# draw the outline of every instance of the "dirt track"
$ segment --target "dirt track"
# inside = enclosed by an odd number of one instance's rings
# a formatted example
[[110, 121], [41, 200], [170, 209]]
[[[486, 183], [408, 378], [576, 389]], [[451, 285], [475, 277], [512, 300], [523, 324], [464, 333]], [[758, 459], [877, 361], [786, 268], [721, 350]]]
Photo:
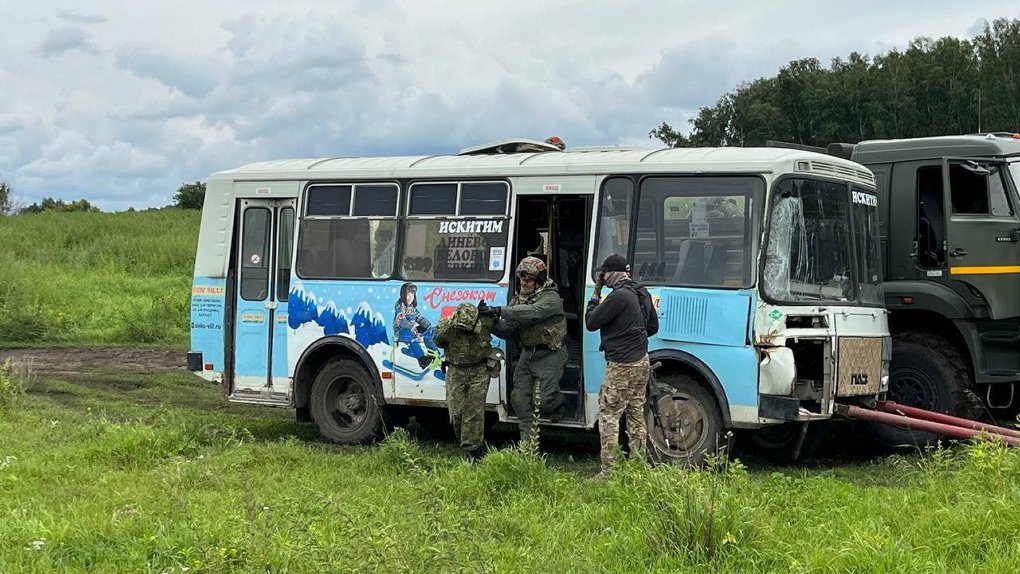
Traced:
[[16, 369], [27, 367], [37, 372], [48, 373], [71, 373], [96, 369], [139, 370], [186, 370], [186, 354], [182, 351], [172, 351], [156, 349], [110, 348], [41, 348], [39, 349], [0, 349], [0, 365], [10, 357]]

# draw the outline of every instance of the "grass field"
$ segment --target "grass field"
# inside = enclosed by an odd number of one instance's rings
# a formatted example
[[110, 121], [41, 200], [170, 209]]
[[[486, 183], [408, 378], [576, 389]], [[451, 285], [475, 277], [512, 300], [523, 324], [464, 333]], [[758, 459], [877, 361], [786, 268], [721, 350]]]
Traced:
[[341, 447], [320, 442], [314, 428], [293, 422], [292, 411], [226, 404], [214, 387], [182, 372], [96, 371], [58, 379], [20, 373], [0, 375], [0, 572], [551, 572], [969, 572], [1014, 574], [1020, 565], [1020, 453], [985, 443], [919, 454], [803, 468], [727, 463], [713, 472], [625, 465], [606, 483], [590, 482], [597, 465], [594, 451], [546, 445], [547, 456], [540, 460], [510, 449], [492, 452], [477, 468], [467, 465], [450, 444], [422, 442], [399, 430], [377, 446]]
[[112, 213], [47, 213], [0, 217], [0, 345], [157, 345], [186, 349], [188, 340], [190, 288], [200, 212], [168, 209], [155, 211]]

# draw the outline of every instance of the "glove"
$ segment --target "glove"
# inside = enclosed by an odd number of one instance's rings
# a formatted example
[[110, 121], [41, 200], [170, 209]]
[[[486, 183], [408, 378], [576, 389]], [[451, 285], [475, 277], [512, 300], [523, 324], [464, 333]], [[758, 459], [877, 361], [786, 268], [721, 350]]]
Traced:
[[597, 277], [595, 283], [595, 287], [593, 295], [597, 298], [601, 298], [601, 294], [602, 288], [604, 284], [605, 274], [600, 272]]
[[501, 312], [501, 307], [497, 306], [488, 306], [483, 299], [482, 301], [479, 302], [478, 306], [479, 315], [483, 316], [496, 317], [500, 316]]

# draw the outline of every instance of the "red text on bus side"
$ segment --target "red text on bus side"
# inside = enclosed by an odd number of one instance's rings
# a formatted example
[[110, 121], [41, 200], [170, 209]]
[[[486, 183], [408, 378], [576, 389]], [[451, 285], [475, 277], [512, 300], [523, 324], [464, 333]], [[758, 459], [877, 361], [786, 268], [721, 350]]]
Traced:
[[423, 300], [428, 304], [431, 309], [437, 309], [445, 303], [460, 302], [466, 301], [471, 302], [475, 302], [483, 300], [490, 302], [494, 302], [497, 294], [493, 291], [488, 291], [476, 289], [461, 289], [447, 290], [442, 287], [436, 287], [423, 296]]

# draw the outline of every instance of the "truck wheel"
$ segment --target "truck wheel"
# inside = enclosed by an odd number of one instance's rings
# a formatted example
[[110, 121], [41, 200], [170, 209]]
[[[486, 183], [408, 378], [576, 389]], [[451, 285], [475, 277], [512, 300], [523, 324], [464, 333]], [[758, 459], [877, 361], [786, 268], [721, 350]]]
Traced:
[[692, 376], [680, 374], [658, 379], [646, 410], [646, 418], [648, 430], [648, 456], [654, 463], [677, 462], [700, 467], [705, 461], [706, 457], [717, 452], [723, 425], [721, 414], [713, 397]]
[[[965, 416], [969, 412], [970, 402], [965, 391], [973, 386], [966, 361], [951, 342], [940, 336], [926, 333], [905, 333], [894, 337], [890, 373], [888, 399], [900, 404], [957, 416]], [[934, 433], [909, 429], [904, 426], [869, 422], [867, 426], [871, 434], [879, 444], [886, 447], [907, 446], [924, 446], [934, 444], [942, 437]]]
[[383, 428], [383, 411], [370, 374], [355, 360], [335, 358], [326, 363], [319, 371], [313, 383], [310, 399], [311, 413], [323, 437], [331, 441], [346, 444], [361, 444], [370, 442], [378, 438]]

